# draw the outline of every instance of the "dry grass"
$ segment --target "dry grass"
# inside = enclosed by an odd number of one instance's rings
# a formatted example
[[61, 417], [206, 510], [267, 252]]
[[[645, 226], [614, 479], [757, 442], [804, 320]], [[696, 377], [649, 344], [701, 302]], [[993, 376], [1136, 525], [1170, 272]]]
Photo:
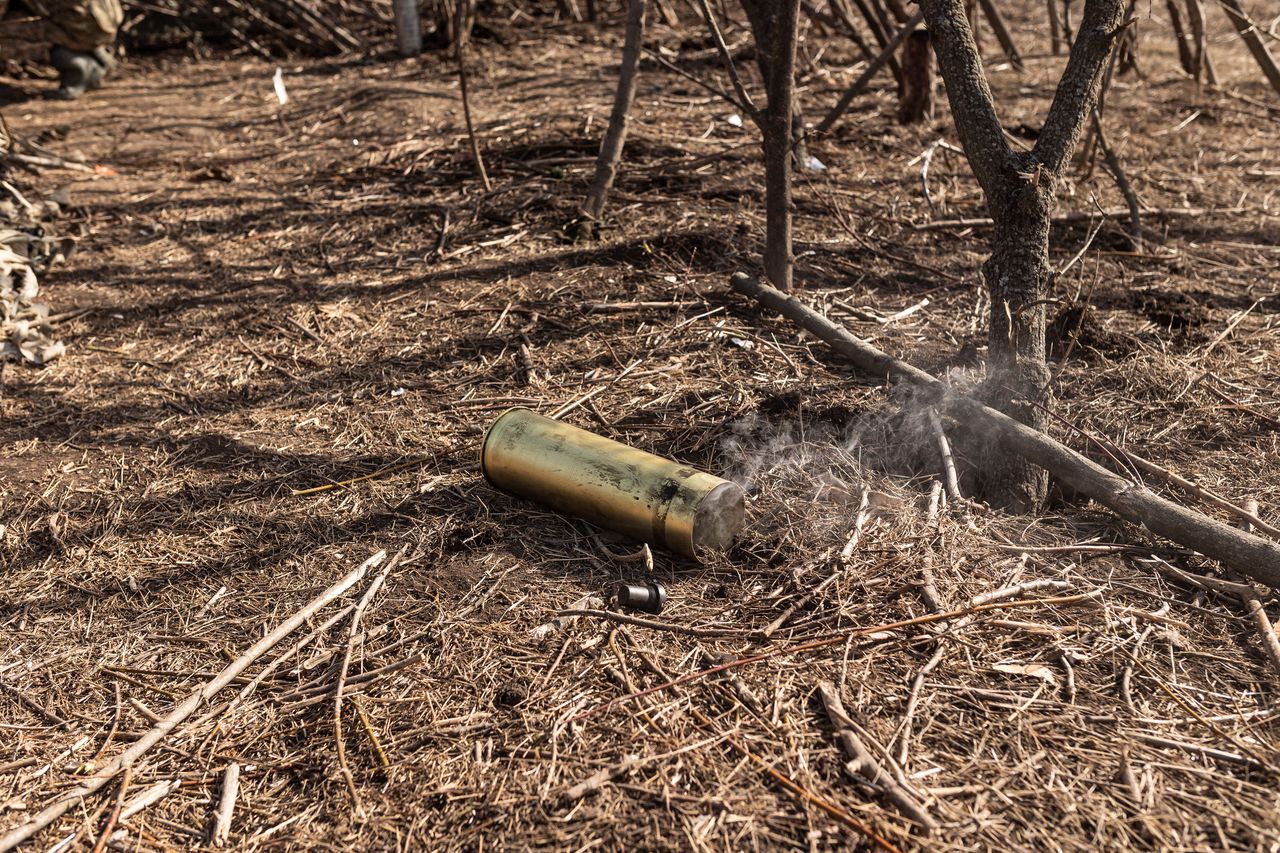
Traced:
[[[229, 762], [244, 768], [230, 839], [237, 848], [821, 849], [871, 846], [859, 823], [900, 849], [1271, 849], [1280, 844], [1275, 680], [1237, 603], [1159, 575], [1153, 555], [1197, 573], [1216, 569], [1076, 501], [1035, 519], [926, 511], [936, 461], [926, 419], [811, 341], [727, 294], [727, 273], [752, 265], [763, 214], [752, 136], [725, 123], [723, 106], [678, 78], [646, 69], [635, 136], [602, 243], [563, 243], [610, 100], [610, 34], [585, 27], [522, 32], [504, 49], [482, 48], [473, 74], [478, 119], [495, 191], [484, 196], [470, 167], [452, 75], [434, 62], [308, 64], [285, 70], [292, 101], [277, 110], [267, 65], [234, 61], [135, 65], [91, 103], [9, 110], [17, 133], [71, 126], [59, 148], [114, 167], [119, 176], [66, 175], [94, 230], [83, 253], [41, 281], [54, 311], [92, 308], [60, 330], [70, 355], [44, 371], [10, 371], [0, 406], [0, 555], [7, 587], [0, 595], [0, 811], [15, 826], [73, 782], [76, 768], [113, 755], [255, 640], [376, 550], [406, 551], [364, 613], [352, 653], [341, 727], [363, 821], [338, 768], [332, 694], [348, 644], [348, 611], [214, 724], [195, 717], [135, 765], [125, 800], [172, 779], [178, 788], [123, 823], [129, 850], [203, 845]], [[1136, 257], [1110, 225], [1055, 287], [1056, 299], [1091, 301], [1094, 317], [1059, 375], [1058, 436], [1087, 451], [1072, 423], [1178, 467], [1235, 500], [1277, 506], [1275, 180], [1275, 112], [1253, 104], [1269, 97], [1239, 47], [1217, 46], [1218, 69], [1249, 102], [1176, 78], [1163, 29], [1143, 24], [1145, 83], [1123, 80], [1110, 97], [1111, 135], [1148, 207], [1246, 208], [1247, 213], [1146, 219], [1160, 239]], [[963, 379], [981, 335], [982, 230], [915, 231], [930, 216], [912, 159], [951, 127], [898, 128], [888, 91], [864, 98], [833, 139], [812, 146], [829, 170], [804, 176], [797, 196], [804, 296], [890, 350]], [[748, 482], [750, 529], [729, 553], [697, 567], [657, 554], [655, 572], [672, 593], [663, 630], [581, 617], [544, 637], [538, 626], [637, 568], [607, 558], [594, 530], [490, 490], [475, 462], [482, 426], [511, 403], [568, 412], [574, 423]], [[877, 791], [849, 776], [815, 689], [835, 681], [865, 743], [882, 749], [942, 827], [924, 840]], [[1024, 76], [992, 71], [1007, 125], [1034, 124], [1058, 63], [1043, 59]], [[978, 190], [958, 158], [940, 153], [930, 173], [935, 218], [981, 215]], [[119, 795], [115, 784], [37, 839], [91, 847]], [[1121, 203], [1100, 171], [1063, 198], [1073, 211]], [[808, 72], [805, 98], [823, 104], [847, 74], [838, 51], [823, 58], [831, 78]], [[928, 622], [930, 574], [942, 607], [960, 609], [1004, 589], [1006, 606]], [[625, 695], [759, 652], [768, 658], [623, 701]], [[1090, 232], [1087, 222], [1055, 229], [1055, 265], [1074, 257]], [[845, 560], [861, 488], [885, 496]], [[927, 298], [930, 305], [892, 324], [870, 320]], [[371, 577], [307, 629], [358, 601]], [[755, 634], [800, 603], [769, 643]], [[250, 679], [305, 630], [246, 672]]]

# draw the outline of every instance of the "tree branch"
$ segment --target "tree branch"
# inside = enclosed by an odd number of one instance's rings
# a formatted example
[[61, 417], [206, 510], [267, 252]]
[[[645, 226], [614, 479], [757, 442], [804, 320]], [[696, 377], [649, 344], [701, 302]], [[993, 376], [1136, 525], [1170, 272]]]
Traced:
[[736, 67], [712, 12], [706, 0], [700, 0], [700, 10], [713, 38], [716, 47], [724, 64], [735, 92], [750, 118], [759, 126], [763, 119], [760, 111], [755, 105], [737, 73]]
[[946, 86], [958, 135], [975, 175], [989, 199], [1000, 194], [1000, 190], [1014, 175], [1016, 167], [1012, 153], [1006, 142], [974, 38], [961, 0], [921, 0], [920, 4], [930, 31], [941, 74]]
[[1055, 177], [1061, 175], [1067, 159], [1075, 148], [1097, 102], [1104, 69], [1120, 31], [1125, 8], [1124, 0], [1086, 0], [1081, 23], [1075, 35], [1066, 68], [1061, 78], [1043, 128], [1030, 158]]

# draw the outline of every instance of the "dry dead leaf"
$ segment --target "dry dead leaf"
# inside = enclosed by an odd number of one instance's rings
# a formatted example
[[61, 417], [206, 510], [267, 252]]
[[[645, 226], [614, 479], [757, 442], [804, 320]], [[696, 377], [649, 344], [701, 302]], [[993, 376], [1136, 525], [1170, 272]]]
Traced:
[[1041, 664], [1024, 664], [1003, 663], [993, 665], [995, 670], [1004, 673], [1028, 676], [1038, 678], [1048, 684], [1053, 685], [1057, 684], [1057, 677], [1053, 670]]

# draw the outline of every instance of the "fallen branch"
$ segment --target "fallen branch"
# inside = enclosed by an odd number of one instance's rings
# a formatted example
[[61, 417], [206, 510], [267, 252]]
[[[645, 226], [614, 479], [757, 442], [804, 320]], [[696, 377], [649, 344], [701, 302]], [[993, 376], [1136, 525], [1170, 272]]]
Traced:
[[[1257, 633], [1264, 652], [1280, 677], [1280, 639], [1259, 597], [1251, 584], [1240, 584], [1238, 595]], [[1245, 510], [1255, 517], [1260, 509], [1257, 500], [1250, 499], [1246, 503]], [[1250, 526], [1247, 521], [1242, 527], [1247, 531]]]
[[835, 730], [835, 738], [848, 759], [846, 769], [871, 785], [880, 789], [902, 814], [915, 823], [927, 834], [938, 828], [938, 823], [921, 805], [915, 793], [898, 782], [880, 763], [866, 747], [858, 736], [833, 683], [823, 681], [816, 686], [829, 719]]
[[824, 341], [864, 372], [891, 381], [906, 382], [925, 398], [922, 402], [939, 406], [956, 417], [991, 434], [1009, 450], [1058, 477], [1079, 492], [1108, 507], [1127, 520], [1143, 525], [1154, 533], [1199, 552], [1274, 589], [1280, 589], [1280, 546], [1178, 505], [1121, 476], [1106, 469], [1042, 433], [955, 391], [931, 375], [872, 346], [795, 298], [739, 272], [732, 277], [732, 289], [781, 314]]
[[325, 606], [335, 600], [363, 578], [369, 569], [380, 564], [386, 557], [385, 551], [380, 551], [284, 621], [173, 709], [169, 714], [128, 748], [78, 785], [60, 796], [51, 804], [0, 838], [0, 853], [8, 853], [51, 824], [89, 796], [99, 791], [120, 773], [134, 765], [138, 759], [172, 732], [200, 707], [235, 679], [258, 659]]
[[240, 773], [240, 764], [234, 761], [229, 764], [224, 772], [220, 798], [214, 820], [211, 835], [211, 842], [213, 846], [218, 847], [225, 846], [229, 838], [233, 813], [239, 787]]

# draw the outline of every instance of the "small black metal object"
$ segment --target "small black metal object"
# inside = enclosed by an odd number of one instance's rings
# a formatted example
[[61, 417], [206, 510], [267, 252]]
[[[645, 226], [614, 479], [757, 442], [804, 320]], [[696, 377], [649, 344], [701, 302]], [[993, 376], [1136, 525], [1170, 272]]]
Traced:
[[619, 604], [624, 608], [654, 614], [660, 613], [665, 603], [667, 596], [665, 587], [656, 580], [645, 584], [636, 584], [622, 583], [617, 586], [616, 597]]

